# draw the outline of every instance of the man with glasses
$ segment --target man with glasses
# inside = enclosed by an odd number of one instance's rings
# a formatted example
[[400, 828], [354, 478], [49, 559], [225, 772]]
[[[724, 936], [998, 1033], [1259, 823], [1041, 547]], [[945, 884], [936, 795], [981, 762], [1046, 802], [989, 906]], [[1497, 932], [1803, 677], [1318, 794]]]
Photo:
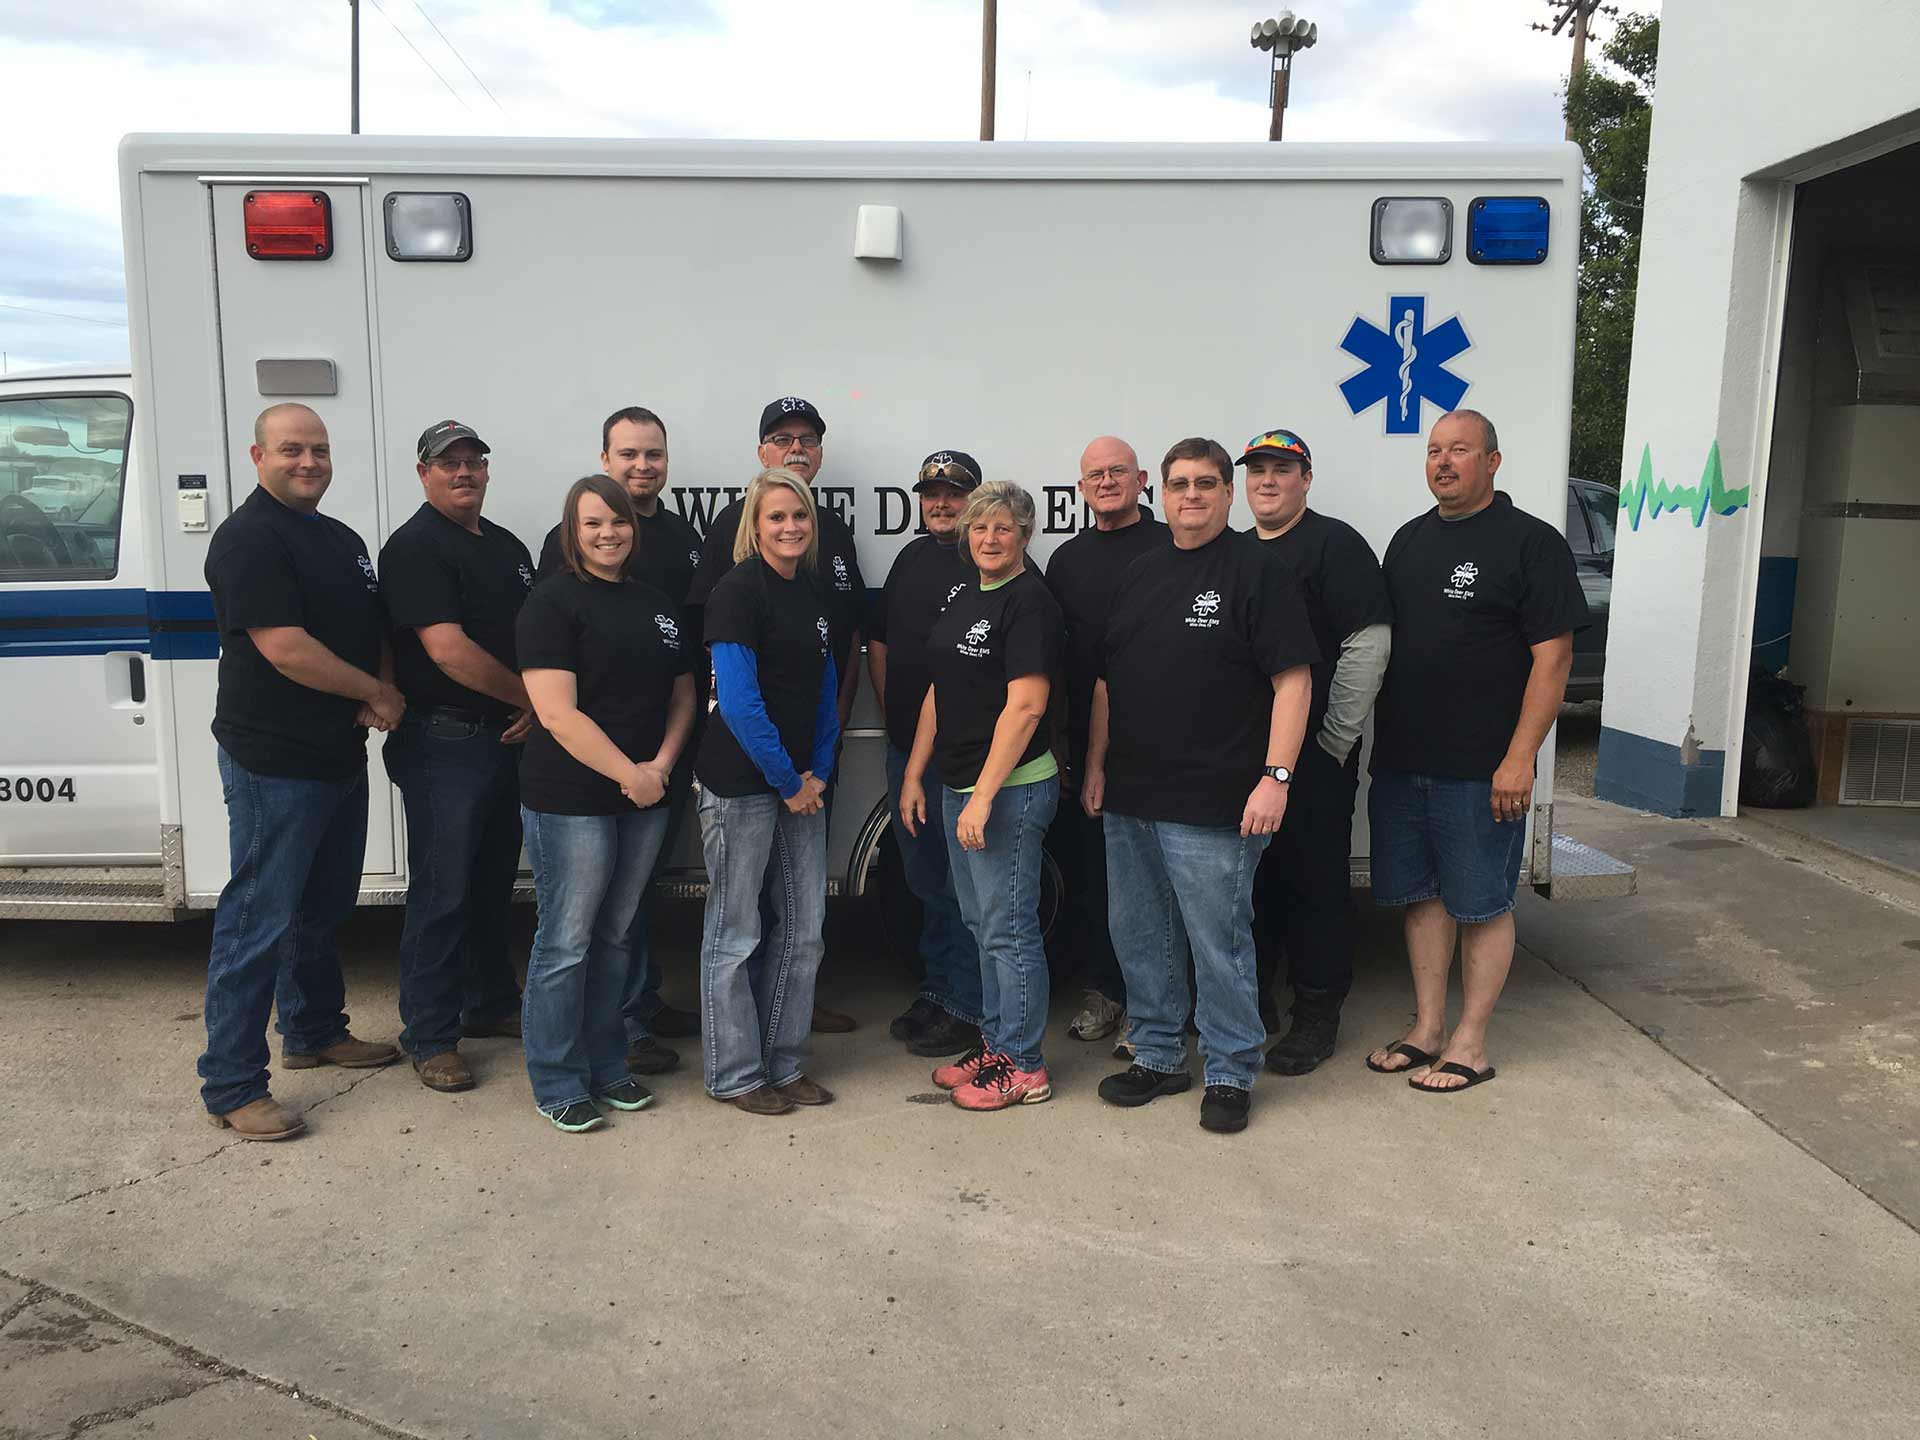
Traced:
[[1128, 566], [1141, 555], [1170, 545], [1169, 530], [1140, 503], [1146, 478], [1132, 446], [1114, 436], [1101, 436], [1088, 443], [1079, 460], [1078, 487], [1092, 523], [1057, 548], [1046, 565], [1045, 578], [1062, 610], [1066, 625], [1065, 655], [1068, 764], [1061, 776], [1063, 798], [1052, 830], [1058, 853], [1067, 868], [1070, 903], [1074, 906], [1087, 986], [1084, 1006], [1069, 1024], [1069, 1035], [1081, 1041], [1101, 1040], [1123, 1025], [1127, 991], [1109, 931], [1106, 851], [1103, 823], [1097, 812], [1086, 810], [1079, 783], [1085, 772], [1098, 643], [1103, 636], [1115, 587]]
[[520, 992], [509, 951], [510, 911], [522, 840], [518, 783], [518, 750], [530, 727], [530, 700], [517, 672], [515, 622], [534, 578], [531, 557], [518, 538], [481, 515], [490, 477], [489, 446], [466, 424], [447, 419], [427, 428], [417, 442], [417, 470], [426, 497], [417, 512], [395, 530], [380, 553], [397, 680], [410, 705], [382, 751], [387, 770], [401, 791], [407, 819], [409, 885], [400, 952], [401, 1041], [424, 1087], [454, 1093], [474, 1087], [474, 1073], [457, 1049], [461, 1037], [520, 1036]]
[[1351, 526], [1306, 506], [1313, 475], [1310, 448], [1294, 431], [1276, 428], [1250, 440], [1236, 464], [1246, 468], [1246, 496], [1258, 540], [1290, 569], [1301, 590], [1320, 657], [1312, 669], [1312, 704], [1283, 823], [1259, 864], [1254, 883], [1254, 927], [1263, 1013], [1284, 952], [1294, 993], [1289, 1030], [1267, 1054], [1266, 1069], [1284, 1075], [1307, 1074], [1333, 1054], [1342, 1004], [1352, 984], [1355, 939], [1349, 867], [1361, 728], [1379, 690], [1390, 648], [1392, 614], [1378, 562], [1367, 542]]
[[[699, 612], [687, 609], [688, 597], [702, 559], [701, 541], [693, 527], [662, 500], [669, 476], [668, 439], [663, 419], [646, 407], [628, 406], [614, 412], [603, 422], [600, 470], [621, 484], [633, 501], [637, 523], [631, 574], [666, 594], [681, 607], [682, 623], [691, 629]], [[670, 1006], [660, 997], [662, 970], [647, 939], [657, 877], [671, 862], [688, 812], [697, 744], [690, 740], [670, 778], [667, 829], [629, 934], [630, 970], [621, 1005], [628, 1036], [627, 1066], [636, 1075], [657, 1075], [677, 1068], [681, 1056], [661, 1038], [688, 1038], [700, 1034], [700, 1014]], [[564, 569], [558, 524], [544, 538], [538, 574], [541, 580]], [[696, 673], [696, 727], [704, 716], [706, 674]], [[693, 653], [700, 652], [697, 630], [690, 639]]]
[[[851, 528], [831, 506], [818, 505], [818, 579], [827, 591], [831, 652], [840, 678], [839, 717], [843, 733], [857, 693], [860, 667], [850, 662], [860, 648], [866, 596]], [[767, 403], [760, 416], [758, 458], [762, 468], [787, 468], [815, 486], [823, 455], [824, 419], [812, 402], [798, 396], [784, 396]], [[733, 567], [733, 545], [745, 508], [738, 500], [721, 511], [706, 531], [700, 566], [688, 603], [703, 606], [714, 585]], [[813, 1029], [836, 1033], [854, 1029], [853, 1017], [815, 1005]], [[830, 809], [835, 787], [830, 782], [826, 801]]]
[[1116, 588], [1099, 654], [1082, 799], [1091, 814], [1105, 813], [1111, 931], [1127, 984], [1134, 1064], [1099, 1083], [1102, 1100], [1131, 1108], [1187, 1089], [1188, 948], [1198, 991], [1194, 1015], [1206, 1055], [1201, 1126], [1221, 1134], [1244, 1130], [1265, 1034], [1258, 1010], [1251, 922], [1253, 871], [1288, 809], [1288, 788], [1305, 732], [1317, 650], [1297, 585], [1252, 537], [1226, 525], [1233, 495], [1231, 458], [1216, 442], [1197, 437], [1174, 444], [1162, 462], [1162, 493], [1173, 545], [1135, 559]]

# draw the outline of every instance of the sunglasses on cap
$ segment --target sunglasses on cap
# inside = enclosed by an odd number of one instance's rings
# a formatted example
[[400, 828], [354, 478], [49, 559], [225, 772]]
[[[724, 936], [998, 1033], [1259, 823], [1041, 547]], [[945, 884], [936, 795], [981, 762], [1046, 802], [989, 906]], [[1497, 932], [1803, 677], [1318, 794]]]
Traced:
[[979, 477], [958, 461], [948, 460], [930, 462], [922, 467], [917, 476], [917, 483], [944, 482], [965, 490], [979, 483]]

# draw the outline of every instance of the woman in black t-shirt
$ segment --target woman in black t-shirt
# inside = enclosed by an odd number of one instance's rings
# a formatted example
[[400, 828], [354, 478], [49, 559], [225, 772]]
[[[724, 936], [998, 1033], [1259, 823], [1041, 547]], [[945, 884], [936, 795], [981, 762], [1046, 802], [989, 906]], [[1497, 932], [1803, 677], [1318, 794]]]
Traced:
[[653, 1098], [628, 1072], [621, 1004], [629, 967], [628, 932], [668, 825], [667, 780], [693, 726], [694, 695], [691, 662], [678, 611], [667, 595], [631, 577], [636, 519], [626, 490], [602, 474], [579, 479], [568, 492], [561, 521], [562, 570], [537, 585], [517, 616], [517, 654], [536, 718], [520, 768], [522, 815], [538, 896], [538, 922], [524, 990], [523, 1044], [536, 1103], [558, 1129], [574, 1134], [605, 1125], [596, 1101], [625, 1112], [642, 1108]]
[[933, 627], [927, 648], [932, 676], [901, 788], [900, 817], [912, 835], [926, 822], [925, 774], [932, 764], [945, 788], [942, 814], [954, 818], [946, 836], [959, 906], [982, 956], [983, 1044], [932, 1076], [963, 1109], [994, 1110], [1048, 1100], [1052, 1094], [1041, 1051], [1049, 994], [1049, 975], [1038, 913], [1041, 844], [1058, 805], [1059, 784], [1048, 701], [1065, 640], [1061, 610], [1039, 575], [1026, 569], [1026, 551], [1034, 530], [1034, 504], [1024, 488], [992, 481], [975, 489], [960, 520], [961, 545], [979, 580], [955, 598]]
[[[817, 579], [818, 525], [812, 491], [797, 472], [770, 468], [748, 487], [734, 544], [734, 565], [711, 590], [704, 608], [704, 634], [711, 651], [718, 721], [705, 730], [695, 771], [701, 784], [699, 814], [708, 882], [701, 955], [705, 1084], [710, 1096], [753, 1114], [778, 1115], [798, 1105], [829, 1104], [833, 1094], [805, 1074], [815, 981], [820, 964], [826, 883], [824, 794], [838, 741], [838, 680], [832, 655], [829, 592]], [[772, 933], [762, 936], [762, 893], [774, 912]]]

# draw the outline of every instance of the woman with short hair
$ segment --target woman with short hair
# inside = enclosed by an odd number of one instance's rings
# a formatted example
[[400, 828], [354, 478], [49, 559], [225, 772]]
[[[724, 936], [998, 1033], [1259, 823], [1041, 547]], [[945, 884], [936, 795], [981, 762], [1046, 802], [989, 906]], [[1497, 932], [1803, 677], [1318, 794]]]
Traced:
[[[813, 492], [797, 472], [778, 467], [761, 472], [747, 489], [734, 546], [735, 563], [706, 600], [704, 630], [712, 659], [718, 724], [708, 725], [698, 756], [699, 814], [708, 880], [701, 958], [706, 1090], [714, 1098], [756, 1115], [782, 1115], [797, 1105], [827, 1105], [833, 1094], [805, 1074], [816, 976], [821, 959], [826, 886], [825, 792], [838, 740], [838, 679], [831, 654], [828, 595], [817, 580], [818, 528]], [[762, 890], [771, 902], [772, 926], [762, 939]]]
[[1042, 580], [1025, 566], [1035, 520], [1033, 499], [1021, 486], [991, 481], [974, 490], [960, 520], [961, 547], [977, 573], [977, 583], [955, 597], [933, 628], [928, 644], [933, 681], [923, 706], [901, 790], [900, 817], [911, 834], [926, 822], [925, 774], [932, 765], [945, 788], [942, 815], [952, 818], [946, 837], [961, 912], [978, 945], [982, 966], [983, 1044], [932, 1075], [962, 1109], [993, 1110], [1046, 1101], [1052, 1094], [1041, 1051], [1049, 997], [1049, 973], [1038, 914], [1042, 840], [1058, 806], [1059, 784], [1048, 698], [1065, 642], [1062, 612]]
[[525, 839], [535, 874], [539, 916], [523, 996], [523, 1042], [536, 1104], [560, 1131], [579, 1134], [605, 1125], [599, 1103], [624, 1112], [642, 1109], [653, 1096], [629, 1074], [620, 1004], [630, 964], [628, 932], [667, 828], [667, 780], [691, 732], [695, 705], [691, 664], [677, 608], [665, 594], [631, 577], [636, 517], [626, 490], [598, 473], [576, 481], [567, 494], [559, 530], [563, 568], [535, 587], [517, 617], [517, 653], [536, 720], [521, 763], [520, 783]]

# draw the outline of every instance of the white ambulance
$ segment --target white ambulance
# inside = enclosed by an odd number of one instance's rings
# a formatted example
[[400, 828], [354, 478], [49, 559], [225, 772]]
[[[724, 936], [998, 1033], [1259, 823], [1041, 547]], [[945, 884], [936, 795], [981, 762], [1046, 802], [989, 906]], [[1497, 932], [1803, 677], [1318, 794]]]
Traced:
[[[641, 403], [667, 418], [672, 452], [670, 503], [700, 528], [752, 478], [760, 407], [782, 394], [812, 399], [830, 423], [817, 493], [852, 525], [870, 588], [915, 529], [911, 478], [928, 451], [960, 447], [1037, 496], [1040, 558], [1085, 521], [1075, 487], [1079, 451], [1100, 432], [1131, 440], [1151, 473], [1174, 439], [1207, 434], [1236, 453], [1247, 436], [1283, 424], [1306, 436], [1315, 454], [1314, 506], [1354, 523], [1380, 551], [1399, 524], [1426, 507], [1423, 434], [1441, 410], [1469, 403], [1500, 425], [1503, 489], [1556, 527], [1564, 523], [1581, 169], [1576, 147], [698, 143], [134, 135], [120, 147], [132, 374], [70, 369], [0, 381], [0, 916], [168, 918], [212, 907], [228, 874], [226, 826], [211, 734], [218, 641], [202, 569], [211, 532], [255, 484], [247, 452], [255, 413], [282, 399], [310, 404], [328, 424], [337, 468], [323, 507], [377, 547], [421, 503], [412, 447], [423, 427], [451, 415], [476, 426], [493, 446], [487, 513], [537, 550], [570, 481], [596, 466], [603, 417]], [[865, 692], [847, 741], [829, 851], [834, 890], [863, 894], [886, 826], [880, 719]], [[376, 736], [363, 899], [397, 902], [407, 887], [403, 809], [380, 767]], [[1528, 864], [1536, 885], [1551, 878], [1552, 740], [1542, 753]], [[678, 883], [698, 886], [698, 847], [689, 843]], [[1364, 804], [1356, 828], [1356, 879], [1366, 864]]]

